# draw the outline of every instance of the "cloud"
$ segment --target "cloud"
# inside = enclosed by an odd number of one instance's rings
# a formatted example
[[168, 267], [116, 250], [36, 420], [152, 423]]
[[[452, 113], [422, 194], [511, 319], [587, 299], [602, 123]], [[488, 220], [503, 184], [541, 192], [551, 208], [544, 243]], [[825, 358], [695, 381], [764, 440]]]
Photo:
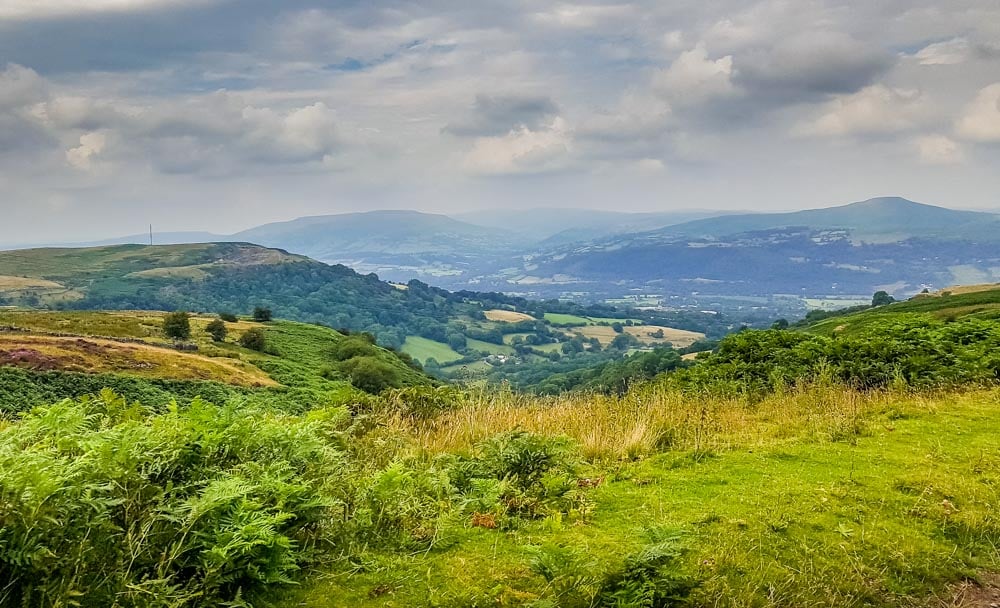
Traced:
[[83, 2], [79, 0], [4, 0], [0, 5], [0, 20], [20, 20], [52, 18], [66, 16], [78, 16], [82, 13], [124, 13], [187, 5], [208, 4], [216, 0], [87, 0]]
[[968, 41], [964, 38], [954, 38], [950, 40], [931, 44], [918, 51], [914, 56], [921, 65], [954, 65], [962, 63], [968, 59], [970, 52], [970, 46]]
[[93, 165], [99, 155], [104, 151], [107, 144], [107, 137], [104, 133], [96, 132], [92, 132], [82, 135], [79, 139], [79, 146], [67, 150], [66, 155], [66, 159], [69, 164], [74, 167], [81, 170], [89, 170]]
[[706, 47], [703, 43], [690, 50], [683, 53], [673, 61], [669, 68], [655, 75], [653, 81], [653, 88], [679, 105], [694, 105], [709, 99], [731, 96], [735, 91], [732, 83], [733, 69], [733, 57], [729, 55], [715, 59], [710, 59]]
[[544, 173], [565, 168], [569, 165], [571, 152], [573, 148], [573, 138], [568, 126], [562, 118], [557, 118], [544, 128], [536, 130], [522, 127], [500, 136], [478, 138], [465, 158], [464, 167], [469, 173], [481, 175], [506, 175]]
[[634, 7], [628, 4], [608, 5], [593, 5], [561, 3], [546, 11], [538, 12], [531, 15], [533, 20], [547, 26], [575, 29], [590, 29], [601, 26], [606, 27], [610, 21], [619, 21], [636, 16], [636, 11]]
[[1000, 142], [1000, 83], [995, 83], [980, 90], [972, 102], [966, 106], [963, 114], [959, 119], [956, 126], [957, 133], [962, 137], [971, 141], [996, 143]]
[[794, 132], [800, 135], [831, 137], [857, 135], [881, 135], [901, 132], [914, 128], [925, 110], [922, 96], [918, 91], [890, 88], [881, 84], [867, 87], [854, 94], [839, 96], [824, 105], [822, 115], [812, 121], [798, 126]]
[[47, 95], [47, 86], [45, 82], [35, 71], [20, 65], [8, 64], [0, 73], [0, 111], [20, 108], [43, 100]]
[[826, 95], [852, 93], [869, 84], [893, 65], [894, 58], [885, 48], [859, 40], [846, 33], [831, 31], [805, 31], [778, 40], [770, 45], [749, 50], [736, 56], [735, 63], [736, 72], [734, 80], [741, 86], [758, 96], [779, 99], [784, 103], [822, 99]]
[[617, 143], [624, 141], [642, 140], [660, 137], [662, 133], [670, 127], [673, 122], [673, 115], [670, 105], [658, 97], [628, 91], [613, 109], [594, 112], [582, 119], [576, 131], [582, 137]]
[[461, 136], [492, 136], [504, 134], [516, 129], [536, 130], [553, 119], [558, 113], [558, 106], [549, 96], [536, 96], [502, 95], [497, 96], [479, 95], [476, 99], [470, 116], [445, 126], [444, 131], [451, 134]]
[[915, 139], [920, 161], [925, 164], [949, 165], [963, 163], [965, 158], [961, 145], [945, 135], [927, 135]]

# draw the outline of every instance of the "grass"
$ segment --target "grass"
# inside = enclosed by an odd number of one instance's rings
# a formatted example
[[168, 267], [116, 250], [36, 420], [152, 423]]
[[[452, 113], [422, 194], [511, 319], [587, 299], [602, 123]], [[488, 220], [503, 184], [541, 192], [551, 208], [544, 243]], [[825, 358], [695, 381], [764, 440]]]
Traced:
[[[558, 590], [620, 567], [625, 556], [643, 550], [653, 537], [677, 536], [684, 550], [677, 568], [700, 582], [689, 601], [694, 606], [938, 606], [951, 585], [983, 572], [1000, 570], [1000, 443], [1000, 391], [988, 390], [926, 396], [898, 393], [859, 394], [832, 387], [819, 387], [767, 399], [758, 403], [695, 399], [658, 387], [623, 398], [564, 397], [542, 400], [502, 392], [482, 393], [462, 408], [422, 425], [397, 419], [383, 432], [408, 437], [411, 458], [433, 459], [435, 455], [465, 451], [478, 440], [512, 428], [575, 439], [587, 463], [593, 512], [575, 521], [553, 516], [506, 532], [475, 527], [466, 519], [455, 519], [442, 532], [437, 548], [413, 554], [372, 553], [360, 569], [319, 573], [304, 588], [285, 597], [282, 606], [521, 606], [544, 597], [567, 607], [554, 595]], [[530, 567], [541, 551], [575, 555], [553, 579], [546, 581]]]
[[545, 313], [544, 318], [545, 320], [554, 325], [571, 326], [582, 325], [586, 325], [590, 324], [590, 320], [585, 317], [575, 315], [558, 313]]
[[469, 349], [494, 354], [511, 354], [515, 351], [513, 348], [507, 345], [499, 345], [494, 343], [477, 340], [469, 338], [471, 339], [467, 339], [467, 345]]
[[532, 316], [524, 313], [500, 309], [494, 309], [483, 312], [487, 320], [508, 323], [515, 323], [523, 321], [531, 321], [535, 319]]
[[977, 286], [973, 288], [958, 289], [955, 294], [945, 290], [937, 294], [920, 295], [909, 300], [850, 314], [835, 316], [818, 322], [806, 328], [808, 332], [829, 335], [839, 331], [848, 334], [861, 332], [871, 325], [883, 321], [887, 316], [902, 318], [909, 316], [935, 322], [951, 320], [971, 316], [987, 319], [1000, 319], [1000, 288], [993, 286]]
[[418, 336], [408, 336], [403, 344], [402, 351], [408, 354], [422, 363], [427, 361], [428, 359], [433, 358], [442, 364], [461, 359], [462, 355], [454, 350], [446, 344]]
[[144, 344], [126, 344], [108, 340], [26, 335], [22, 334], [0, 334], [0, 364], [18, 364], [10, 353], [17, 353], [30, 366], [90, 373], [120, 373], [150, 378], [170, 378], [180, 380], [204, 380], [244, 386], [276, 386], [277, 382], [255, 366], [235, 359], [215, 358]]

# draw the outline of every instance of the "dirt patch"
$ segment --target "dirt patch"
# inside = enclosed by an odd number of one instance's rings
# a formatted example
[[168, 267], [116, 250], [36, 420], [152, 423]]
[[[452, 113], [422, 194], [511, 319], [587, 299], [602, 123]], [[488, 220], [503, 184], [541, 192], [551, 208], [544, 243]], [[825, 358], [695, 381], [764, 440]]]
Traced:
[[957, 586], [953, 591], [951, 598], [940, 603], [941, 608], [1000, 608], [1000, 575], [992, 574], [981, 577], [979, 581], [968, 581]]

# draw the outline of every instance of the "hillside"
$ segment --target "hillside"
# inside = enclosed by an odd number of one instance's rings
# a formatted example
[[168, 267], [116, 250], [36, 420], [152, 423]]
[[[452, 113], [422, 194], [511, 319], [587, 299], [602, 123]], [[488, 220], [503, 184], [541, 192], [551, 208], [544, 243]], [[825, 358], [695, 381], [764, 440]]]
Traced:
[[890, 320], [916, 320], [931, 324], [955, 321], [961, 319], [977, 319], [991, 322], [1000, 320], [1000, 285], [992, 284], [952, 288], [926, 294], [919, 294], [908, 300], [846, 314], [836, 314], [812, 323], [807, 318], [803, 325], [803, 331], [824, 335], [844, 334], [849, 335], [864, 331], [873, 325]]
[[956, 210], [913, 202], [899, 197], [884, 197], [828, 208], [806, 210], [788, 213], [771, 213], [730, 215], [693, 221], [661, 229], [659, 233], [695, 237], [721, 237], [742, 233], [796, 227], [806, 227], [816, 230], [848, 230], [853, 240], [869, 242], [890, 242], [918, 238], [933, 238], [993, 242], [1000, 240], [1000, 215], [987, 213]]
[[[103, 388], [113, 388], [133, 400], [162, 399], [170, 395], [227, 399], [254, 396], [298, 412], [318, 404], [354, 399], [360, 389], [378, 393], [381, 389], [436, 384], [398, 355], [367, 343], [362, 337], [346, 336], [327, 328], [286, 321], [258, 323], [244, 319], [226, 324], [229, 338], [219, 343], [210, 338], [205, 328], [214, 317], [204, 315], [191, 318], [192, 338], [181, 350], [163, 332], [164, 313], [152, 311], [93, 312], [47, 312], [20, 310], [0, 310], [0, 412], [22, 410], [38, 403], [99, 392]], [[266, 352], [259, 352], [239, 346], [239, 336], [251, 329], [264, 331]]]

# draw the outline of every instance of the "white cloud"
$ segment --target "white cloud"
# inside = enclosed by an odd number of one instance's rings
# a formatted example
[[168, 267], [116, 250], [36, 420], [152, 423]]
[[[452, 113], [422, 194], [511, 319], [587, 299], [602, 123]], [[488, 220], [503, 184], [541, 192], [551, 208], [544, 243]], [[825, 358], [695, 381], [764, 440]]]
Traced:
[[13, 20], [57, 17], [67, 15], [75, 15], [89, 13], [131, 12], [160, 8], [197, 4], [207, 4], [217, 0], [54, 0], [3, 0], [0, 4], [0, 20], [8, 19]]
[[920, 137], [915, 140], [920, 161], [925, 164], [936, 164], [945, 165], [962, 163], [965, 159], [964, 153], [959, 143], [944, 135], [929, 135]]
[[573, 146], [573, 136], [564, 119], [557, 117], [547, 128], [536, 130], [522, 127], [502, 136], [477, 138], [465, 159], [464, 168], [471, 173], [485, 175], [500, 175], [541, 173], [567, 167]]
[[965, 109], [956, 126], [958, 134], [967, 139], [979, 142], [1000, 142], [1000, 83], [995, 83], [980, 90], [976, 97]]
[[607, 25], [610, 20], [619, 20], [635, 16], [635, 9], [631, 6], [626, 4], [614, 5], [589, 5], [564, 3], [558, 5], [550, 10], [536, 13], [532, 16], [534, 20], [544, 25], [575, 29], [588, 29]]
[[953, 65], [963, 63], [968, 57], [970, 53], [970, 46], [968, 41], [963, 38], [954, 38], [950, 40], [931, 44], [918, 51], [914, 56], [921, 65]]
[[878, 84], [866, 88], [854, 94], [839, 96], [826, 104], [820, 117], [810, 122], [800, 125], [794, 130], [795, 134], [813, 136], [839, 136], [889, 134], [913, 129], [925, 111], [922, 95], [917, 91], [891, 88]]
[[657, 74], [653, 82], [654, 88], [680, 105], [696, 104], [707, 99], [730, 96], [735, 92], [731, 81], [733, 74], [733, 57], [729, 55], [716, 59], [711, 59], [704, 44], [700, 43], [695, 48], [685, 52], [675, 59], [669, 68]]
[[66, 159], [69, 164], [74, 167], [81, 170], [87, 170], [91, 169], [99, 155], [105, 150], [107, 143], [107, 137], [104, 133], [98, 132], [92, 132], [82, 135], [79, 139], [79, 146], [70, 149], [66, 151]]

